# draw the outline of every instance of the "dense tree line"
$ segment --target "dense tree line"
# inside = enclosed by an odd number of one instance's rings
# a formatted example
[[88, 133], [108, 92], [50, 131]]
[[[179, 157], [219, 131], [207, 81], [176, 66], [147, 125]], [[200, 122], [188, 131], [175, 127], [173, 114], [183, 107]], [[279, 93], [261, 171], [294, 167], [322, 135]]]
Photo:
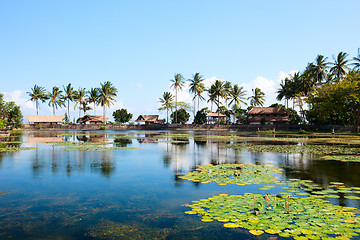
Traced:
[[96, 106], [101, 105], [103, 108], [103, 121], [105, 122], [106, 111], [106, 107], [110, 107], [116, 101], [115, 98], [117, 95], [117, 90], [110, 81], [106, 81], [108, 82], [100, 83], [100, 87], [96, 88], [92, 88], [87, 92], [85, 88], [80, 87], [75, 91], [70, 82], [67, 86], [63, 86], [63, 91], [58, 87], [54, 86], [50, 92], [49, 92], [43, 87], [36, 85], [27, 93], [29, 96], [31, 101], [35, 102], [37, 115], [38, 115], [39, 104], [40, 102], [44, 103], [48, 100], [48, 104], [53, 110], [53, 115], [55, 115], [55, 110], [59, 108], [67, 106], [67, 113], [66, 117], [68, 120], [71, 119], [69, 110], [70, 106], [70, 102], [74, 102], [74, 110], [77, 106], [79, 110], [79, 119], [81, 116], [81, 111], [85, 115], [87, 111], [91, 110], [92, 103], [95, 116], [96, 114]]
[[[347, 53], [341, 52], [329, 62], [327, 58], [321, 55], [317, 56], [314, 62], [308, 63], [304, 71], [296, 73], [281, 82], [277, 98], [279, 100], [285, 99], [287, 106], [290, 99], [299, 107], [303, 120], [311, 124], [334, 124], [347, 125], [351, 124], [356, 125], [360, 125], [360, 56], [351, 59]], [[308, 104], [308, 108], [306, 111], [303, 105]]]

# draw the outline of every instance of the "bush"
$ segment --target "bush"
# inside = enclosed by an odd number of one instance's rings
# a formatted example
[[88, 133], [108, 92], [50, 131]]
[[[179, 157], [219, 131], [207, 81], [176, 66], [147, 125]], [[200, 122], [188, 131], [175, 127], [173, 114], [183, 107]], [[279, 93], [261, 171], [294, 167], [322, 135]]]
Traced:
[[261, 120], [261, 125], [264, 125], [266, 122], [266, 120], [264, 116]]
[[40, 123], [37, 125], [37, 129], [42, 129], [42, 125]]
[[106, 127], [104, 126], [100, 126], [99, 130], [106, 130]]

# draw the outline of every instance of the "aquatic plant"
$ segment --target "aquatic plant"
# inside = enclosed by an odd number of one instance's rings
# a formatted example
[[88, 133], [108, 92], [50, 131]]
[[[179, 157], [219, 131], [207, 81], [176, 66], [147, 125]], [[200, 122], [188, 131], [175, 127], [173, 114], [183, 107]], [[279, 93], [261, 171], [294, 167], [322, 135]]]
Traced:
[[71, 151], [69, 150], [76, 151], [106, 151], [121, 150], [125, 150], [138, 149], [140, 148], [126, 147], [112, 147], [98, 146], [76, 145], [74, 146], [72, 146], [64, 147], [63, 150]]
[[[328, 160], [332, 160], [346, 162], [360, 162], [360, 156], [358, 155], [336, 155], [332, 156], [325, 156], [321, 157], [321, 159]], [[349, 153], [344, 153], [347, 154]]]
[[15, 152], [24, 150], [28, 150], [37, 149], [34, 147], [17, 147], [13, 146], [15, 147], [10, 147], [0, 148], [0, 152]]
[[197, 201], [192, 201], [192, 204], [186, 206], [191, 208], [191, 211], [186, 211], [185, 214], [196, 214], [201, 216], [201, 221], [206, 222], [218, 221], [224, 223], [224, 227], [236, 228], [239, 227], [248, 229], [251, 234], [256, 235], [260, 235], [265, 232], [269, 234], [278, 234], [283, 237], [292, 237], [296, 239], [324, 239], [333, 237], [346, 239], [357, 235], [360, 231], [359, 210], [355, 208], [337, 206], [315, 196], [299, 197], [284, 194], [274, 195], [264, 195], [258, 194], [246, 193], [243, 195], [232, 195], [222, 194]]
[[257, 165], [243, 164], [230, 164], [214, 165], [208, 164], [210, 165], [204, 165], [198, 166], [196, 170], [192, 172], [190, 172], [183, 176], [180, 176], [180, 178], [190, 180], [196, 182], [200, 182], [204, 183], [213, 182], [224, 185], [227, 184], [234, 184], [243, 185], [250, 184], [273, 183], [277, 183], [277, 179], [273, 174], [277, 173], [281, 173], [282, 170], [278, 168], [270, 166]]

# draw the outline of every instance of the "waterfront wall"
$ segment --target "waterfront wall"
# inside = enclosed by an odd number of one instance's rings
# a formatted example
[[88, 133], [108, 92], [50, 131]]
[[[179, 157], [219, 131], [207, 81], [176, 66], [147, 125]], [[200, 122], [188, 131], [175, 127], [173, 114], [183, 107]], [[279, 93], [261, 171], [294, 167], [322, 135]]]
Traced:
[[162, 124], [140, 125], [128, 125], [106, 124], [92, 125], [88, 124], [84, 125], [76, 124], [56, 124], [42, 125], [40, 129], [39, 129], [37, 125], [25, 124], [23, 130], [99, 130], [101, 126], [105, 126], [106, 130], [162, 130], [185, 131], [236, 131], [251, 132], [261, 130], [271, 130], [275, 129], [277, 131], [298, 131], [302, 130], [311, 131], [332, 132], [333, 127], [336, 132], [351, 132], [354, 128], [351, 126], [332, 126], [328, 125], [316, 126], [294, 125], [289, 124], [261, 125], [240, 124], [228, 125], [200, 124]]

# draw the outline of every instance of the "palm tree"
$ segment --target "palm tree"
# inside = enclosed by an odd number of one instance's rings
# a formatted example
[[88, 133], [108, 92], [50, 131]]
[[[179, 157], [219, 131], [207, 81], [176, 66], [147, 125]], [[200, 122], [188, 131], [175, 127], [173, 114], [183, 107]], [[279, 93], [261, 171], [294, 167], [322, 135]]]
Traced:
[[216, 97], [214, 93], [214, 89], [213, 85], [207, 90], [209, 99], [207, 102], [211, 102], [211, 111], [212, 113], [213, 102], [217, 101], [216, 100]]
[[64, 96], [62, 94], [63, 91], [58, 88], [59, 87], [55, 87], [57, 86], [53, 87], [52, 91], [49, 95], [50, 100], [49, 103], [49, 107], [50, 105], [53, 109], [53, 115], [55, 115], [55, 107], [57, 110], [57, 108], [65, 105], [64, 102]]
[[265, 94], [260, 90], [262, 89], [256, 88], [254, 89], [252, 89], [253, 95], [254, 96], [249, 97], [251, 106], [263, 106], [265, 98]]
[[246, 93], [246, 91], [243, 87], [236, 84], [231, 88], [230, 95], [231, 101], [229, 103], [230, 106], [233, 102], [235, 104], [233, 105], [238, 105], [241, 109], [241, 103], [247, 105], [245, 101], [243, 100], [247, 99], [244, 97]]
[[224, 84], [224, 90], [223, 97], [225, 100], [225, 106], [228, 107], [227, 100], [231, 97], [232, 85], [230, 82], [226, 81]]
[[181, 90], [184, 85], [184, 77], [180, 74], [178, 73], [174, 75], [174, 79], [169, 81], [173, 82], [174, 83], [170, 86], [175, 89], [175, 120], [175, 124], [177, 121], [177, 103], [178, 105], [177, 98], [177, 90], [179, 89]]
[[199, 108], [199, 101], [200, 99], [204, 100], [204, 96], [203, 98], [201, 95], [205, 90], [205, 86], [203, 82], [204, 80], [200, 74], [199, 73], [195, 73], [193, 76], [193, 79], [188, 79], [189, 83], [190, 81], [189, 88], [189, 92], [194, 94], [193, 101], [194, 99], [194, 117], [195, 119], [196, 111], [196, 107], [195, 109], [196, 103], [196, 101], [195, 100], [197, 96], [198, 100], [198, 110]]
[[358, 56], [353, 58], [354, 63], [353, 63], [350, 65], [354, 65], [354, 66], [353, 70], [360, 70], [360, 49], [359, 52]]
[[313, 68], [313, 73], [315, 77], [316, 83], [323, 83], [324, 79], [325, 81], [328, 73], [327, 71], [329, 63], [329, 62], [325, 61], [328, 59], [322, 55], [318, 55], [315, 60], [314, 69]]
[[38, 114], [39, 104], [39, 100], [43, 102], [45, 102], [49, 97], [48, 98], [48, 93], [45, 89], [44, 87], [41, 87], [35, 84], [33, 88], [32, 87], [30, 92], [25, 92], [29, 95], [30, 99], [28, 100], [34, 101], [36, 104], [37, 116]]
[[224, 98], [226, 95], [227, 94], [224, 81], [220, 80], [215, 80], [214, 84], [210, 87], [211, 91], [211, 93], [216, 100], [217, 98], [216, 102], [218, 107], [218, 125], [220, 122], [219, 123], [220, 117], [220, 98]]
[[346, 70], [349, 70], [348, 63], [350, 61], [345, 58], [349, 55], [348, 54], [344, 52], [340, 52], [335, 60], [335, 57], [334, 59], [334, 63], [330, 63], [332, 64], [332, 68], [330, 69], [330, 73], [335, 76], [335, 80], [338, 82], [341, 81], [342, 78], [345, 74], [346, 76]]
[[168, 122], [168, 113], [169, 109], [172, 109], [173, 105], [173, 100], [174, 98], [170, 92], [164, 92], [162, 98], [159, 98], [159, 101], [162, 105], [162, 107], [158, 109], [161, 110], [162, 110], [166, 109], [167, 113], [167, 124]]
[[74, 109], [78, 103], [79, 105], [79, 118], [80, 118], [82, 106], [86, 100], [86, 93], [85, 88], [78, 87], [80, 88], [76, 91], [75, 90], [75, 95], [74, 100], [75, 98], [75, 104]]
[[117, 91], [116, 87], [113, 86], [111, 82], [107, 81], [108, 82], [101, 83], [101, 87], [99, 89], [99, 95], [98, 102], [103, 108], [103, 122], [106, 123], [106, 107], [110, 107], [113, 103], [113, 101], [116, 101], [115, 98], [117, 95]]
[[90, 91], [87, 92], [87, 102], [90, 103], [94, 103], [94, 115], [96, 115], [96, 106], [98, 103], [99, 93], [99, 89], [97, 88], [91, 88]]
[[70, 118], [69, 107], [69, 103], [70, 101], [74, 101], [75, 99], [75, 94], [76, 90], [75, 92], [73, 88], [71, 85], [71, 84], [70, 82], [67, 86], [63, 86], [64, 94], [64, 98], [65, 102], [67, 99], [67, 107], [68, 112], [67, 114], [69, 120]]

